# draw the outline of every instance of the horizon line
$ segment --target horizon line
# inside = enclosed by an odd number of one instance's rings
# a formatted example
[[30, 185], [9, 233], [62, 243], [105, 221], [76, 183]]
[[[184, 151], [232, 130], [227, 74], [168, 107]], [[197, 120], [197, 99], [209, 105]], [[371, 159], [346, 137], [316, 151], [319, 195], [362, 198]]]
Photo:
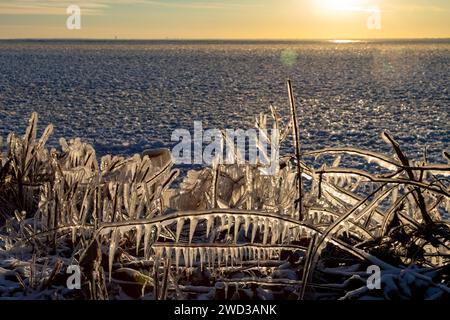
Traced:
[[106, 38], [76, 38], [54, 37], [41, 37], [31, 38], [27, 37], [11, 38], [0, 38], [0, 41], [28, 40], [29, 41], [62, 40], [66, 41], [70, 40], [77, 41], [149, 41], [331, 41], [338, 40], [361, 41], [403, 40], [450, 40], [450, 36], [445, 37], [398, 37], [376, 38], [348, 38], [344, 37], [336, 38], [172, 38], [168, 37], [160, 38], [120, 38], [116, 37]]

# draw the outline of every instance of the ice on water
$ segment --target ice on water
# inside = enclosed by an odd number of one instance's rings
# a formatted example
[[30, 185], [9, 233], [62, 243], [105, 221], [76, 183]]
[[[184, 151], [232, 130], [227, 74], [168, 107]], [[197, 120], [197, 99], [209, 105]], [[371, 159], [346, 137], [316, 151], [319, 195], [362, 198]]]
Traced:
[[[345, 44], [318, 42], [199, 43], [191, 42], [69, 42], [59, 41], [20, 42], [2, 41], [0, 45], [0, 136], [6, 138], [7, 132], [23, 130], [32, 111], [38, 111], [42, 123], [53, 123], [56, 127], [51, 141], [55, 146], [59, 137], [78, 137], [93, 144], [99, 156], [109, 153], [132, 154], [152, 147], [171, 146], [170, 135], [175, 128], [193, 129], [193, 120], [202, 120], [205, 127], [221, 128], [226, 127], [252, 128], [255, 113], [266, 112], [271, 104], [287, 116], [286, 78], [292, 78], [300, 106], [302, 149], [315, 150], [324, 146], [350, 146], [380, 151], [390, 151], [378, 136], [382, 130], [388, 130], [396, 136], [406, 152], [415, 158], [422, 154], [425, 144], [429, 147], [428, 152], [431, 162], [443, 161], [440, 152], [449, 147], [450, 131], [448, 90], [449, 82], [450, 43], [446, 41], [434, 42], [384, 42]], [[284, 65], [281, 58], [286, 48], [297, 52], [295, 64]]]

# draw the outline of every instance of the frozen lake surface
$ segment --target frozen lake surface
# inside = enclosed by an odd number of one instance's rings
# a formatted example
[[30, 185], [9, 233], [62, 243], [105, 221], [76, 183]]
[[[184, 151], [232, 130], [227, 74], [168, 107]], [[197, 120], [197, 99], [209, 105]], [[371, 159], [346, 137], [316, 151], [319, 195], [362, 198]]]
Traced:
[[289, 115], [285, 80], [289, 77], [293, 80], [300, 111], [302, 148], [308, 150], [329, 146], [351, 146], [390, 153], [390, 149], [380, 138], [381, 130], [389, 130], [412, 157], [421, 157], [424, 147], [429, 145], [429, 157], [435, 162], [443, 162], [441, 151], [450, 147], [450, 102], [449, 91], [450, 41], [392, 42], [365, 42], [349, 44], [340, 44], [324, 42], [248, 42], [82, 41], [0, 41], [0, 135], [4, 138], [12, 131], [23, 134], [32, 110], [40, 114], [40, 131], [49, 121], [57, 127], [50, 144], [56, 145], [59, 137], [79, 137], [93, 144], [100, 156], [106, 153], [132, 154], [153, 147], [174, 146], [170, 140], [172, 131], [177, 128], [192, 129], [194, 120], [202, 120], [205, 127], [249, 129], [253, 126], [254, 116], [261, 112], [268, 112], [271, 103], [285, 115]]

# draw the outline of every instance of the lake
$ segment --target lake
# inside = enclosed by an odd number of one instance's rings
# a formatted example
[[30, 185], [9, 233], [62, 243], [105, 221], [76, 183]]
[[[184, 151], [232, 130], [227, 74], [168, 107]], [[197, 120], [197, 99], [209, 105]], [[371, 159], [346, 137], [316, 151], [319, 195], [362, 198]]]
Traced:
[[23, 134], [31, 112], [36, 111], [40, 116], [40, 131], [48, 123], [53, 123], [56, 130], [49, 144], [56, 145], [60, 137], [70, 138], [79, 137], [93, 144], [100, 156], [108, 153], [131, 154], [155, 147], [170, 147], [174, 145], [170, 140], [173, 129], [181, 128], [192, 130], [194, 120], [201, 120], [205, 128], [252, 128], [257, 113], [269, 111], [269, 106], [274, 105], [284, 117], [289, 117], [289, 107], [285, 79], [292, 78], [298, 103], [301, 130], [302, 150], [311, 150], [329, 146], [352, 146], [376, 151], [391, 152], [389, 147], [380, 139], [380, 132], [387, 130], [397, 137], [405, 151], [414, 158], [421, 157], [426, 145], [431, 161], [443, 162], [441, 151], [450, 147], [450, 102], [449, 91], [450, 41], [379, 41], [348, 43], [338, 43], [322, 41], [46, 41], [15, 41], [0, 41], [0, 134], [4, 139], [10, 131]]

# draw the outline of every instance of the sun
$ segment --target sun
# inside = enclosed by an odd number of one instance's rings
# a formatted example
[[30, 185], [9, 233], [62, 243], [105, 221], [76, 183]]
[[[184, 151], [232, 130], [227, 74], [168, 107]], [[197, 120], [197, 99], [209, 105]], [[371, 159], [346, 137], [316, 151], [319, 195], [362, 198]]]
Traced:
[[319, 0], [320, 5], [321, 9], [331, 11], [358, 11], [361, 6], [362, 2], [361, 0]]

